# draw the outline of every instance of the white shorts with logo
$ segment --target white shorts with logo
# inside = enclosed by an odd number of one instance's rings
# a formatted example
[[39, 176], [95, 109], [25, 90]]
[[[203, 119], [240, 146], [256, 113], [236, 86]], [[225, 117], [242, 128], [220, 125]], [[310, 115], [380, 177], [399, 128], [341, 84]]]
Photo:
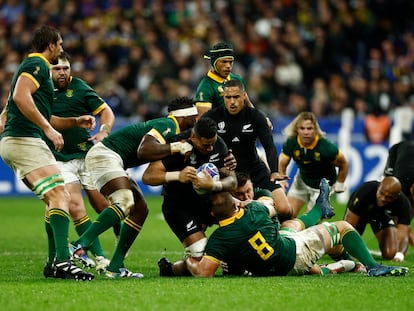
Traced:
[[53, 154], [46, 143], [41, 138], [27, 137], [11, 137], [7, 136], [2, 138], [0, 141], [0, 154], [3, 160], [14, 172], [18, 179], [23, 179], [26, 175], [35, 170], [50, 165], [56, 165], [57, 163]]
[[99, 142], [92, 147], [88, 152], [85, 158], [85, 166], [87, 170], [90, 174], [92, 180], [96, 188], [100, 190], [106, 183], [115, 178], [124, 177], [128, 178], [128, 175], [123, 166], [123, 161], [119, 154]]
[[83, 189], [90, 190], [97, 190], [91, 178], [90, 173], [86, 170], [85, 163], [85, 159], [73, 159], [68, 161], [56, 161], [60, 169], [65, 182], [65, 184], [72, 183], [80, 183]]

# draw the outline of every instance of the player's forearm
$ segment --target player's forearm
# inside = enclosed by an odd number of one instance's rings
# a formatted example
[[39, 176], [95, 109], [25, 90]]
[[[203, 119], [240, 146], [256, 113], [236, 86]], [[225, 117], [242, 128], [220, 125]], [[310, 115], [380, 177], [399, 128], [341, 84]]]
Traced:
[[281, 175], [286, 175], [286, 173], [287, 167], [290, 161], [290, 158], [287, 158], [285, 157], [281, 154], [279, 157], [279, 161], [278, 166], [280, 176]]
[[405, 225], [397, 225], [398, 235], [398, 247], [397, 251], [403, 254], [405, 254], [406, 253], [408, 248], [409, 240], [410, 227]]
[[100, 125], [100, 131], [102, 131], [108, 134], [108, 136], [111, 132], [115, 122], [115, 117], [111, 109], [108, 107], [109, 108], [105, 108], [99, 115]]
[[52, 115], [50, 121], [51, 125], [57, 130], [59, 131], [64, 130], [70, 128], [77, 127], [77, 118], [75, 117], [60, 117]]
[[168, 172], [154, 171], [147, 171], [149, 170], [145, 171], [142, 177], [142, 182], [147, 185], [154, 186], [156, 186], [164, 184], [166, 181], [166, 173]]
[[348, 166], [346, 166], [346, 168], [339, 169], [338, 172], [337, 182], [342, 183], [344, 183], [348, 174]]
[[337, 182], [342, 183], [344, 183], [348, 174], [349, 166], [348, 162], [342, 153], [340, 153], [339, 157], [335, 160], [334, 164], [337, 168], [338, 166], [338, 171]]
[[219, 190], [230, 191], [231, 191], [235, 189], [237, 186], [237, 179], [234, 173], [232, 171], [231, 175], [221, 179], [220, 181], [222, 185], [222, 189]]
[[6, 107], [4, 107], [0, 115], [0, 135], [3, 131], [5, 126], [6, 120]]

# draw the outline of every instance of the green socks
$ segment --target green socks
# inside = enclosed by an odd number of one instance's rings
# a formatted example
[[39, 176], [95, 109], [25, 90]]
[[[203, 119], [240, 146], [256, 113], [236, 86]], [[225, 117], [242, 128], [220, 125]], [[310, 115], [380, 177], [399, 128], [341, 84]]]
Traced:
[[45, 229], [47, 234], [48, 244], [48, 255], [47, 264], [51, 266], [52, 266], [56, 253], [54, 237], [52, 228], [50, 224], [50, 220], [49, 217], [45, 217]]
[[52, 208], [49, 212], [50, 227], [52, 228], [56, 253], [56, 259], [58, 262], [66, 260], [70, 258], [69, 247], [68, 248], [69, 243], [68, 239], [69, 231], [69, 215], [64, 211], [60, 209]]
[[89, 248], [90, 244], [103, 232], [114, 225], [116, 223], [125, 218], [125, 216], [122, 210], [118, 206], [114, 205], [110, 205], [98, 215], [98, 217], [95, 222], [92, 223], [79, 239], [73, 242], [75, 244], [80, 244], [85, 247]]
[[115, 250], [109, 266], [108, 265], [108, 270], [114, 272], [119, 272], [119, 268], [124, 267], [124, 262], [125, 256], [131, 246], [135, 240], [142, 228], [142, 226], [134, 222], [128, 217], [127, 217], [124, 222], [121, 226], [120, 237]]
[[298, 217], [299, 220], [303, 222], [304, 226], [304, 229], [314, 225], [318, 224], [322, 216], [322, 208], [316, 203], [311, 210], [307, 213]]
[[368, 268], [374, 267], [377, 263], [368, 250], [365, 243], [357, 231], [350, 231], [344, 234], [342, 239], [342, 243], [346, 251], [352, 256], [356, 258], [363, 264]]
[[[89, 218], [87, 214], [83, 217], [75, 221], [74, 222], [75, 229], [79, 236], [81, 236], [92, 224], [91, 220]], [[101, 256], [105, 257], [99, 238], [97, 237], [92, 243], [89, 247], [88, 249], [95, 257], [97, 256]]]

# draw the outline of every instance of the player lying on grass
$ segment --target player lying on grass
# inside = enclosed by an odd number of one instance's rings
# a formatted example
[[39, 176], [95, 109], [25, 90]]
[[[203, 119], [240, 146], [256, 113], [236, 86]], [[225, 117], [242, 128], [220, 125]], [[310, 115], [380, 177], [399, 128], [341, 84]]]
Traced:
[[[254, 200], [261, 202], [264, 204], [276, 204], [273, 200], [272, 194], [269, 190], [254, 186], [250, 177], [249, 174], [242, 172], [236, 172], [237, 186], [235, 190], [231, 192], [232, 196], [236, 199], [240, 201], [240, 207], [243, 207]], [[290, 227], [296, 231], [301, 231], [309, 227], [317, 224], [324, 219], [330, 219], [335, 215], [328, 201], [323, 201], [316, 204], [306, 213], [300, 216], [294, 221], [285, 221], [281, 223], [281, 234], [285, 229]], [[321, 264], [322, 270], [318, 267], [315, 267], [317, 273], [321, 272], [324, 274], [334, 274], [344, 272], [367, 272], [363, 265], [353, 259], [343, 250], [338, 250], [339, 254], [334, 257], [335, 263]], [[329, 185], [326, 179], [322, 178], [320, 185], [320, 191], [329, 191]], [[231, 274], [231, 271], [226, 271], [225, 274]], [[230, 267], [223, 266], [226, 269], [230, 269]]]
[[[369, 276], [383, 276], [387, 275], [400, 276], [408, 273], [408, 268], [382, 265], [376, 262], [370, 253], [361, 237], [350, 224], [344, 221], [338, 221], [331, 223], [325, 222], [298, 232], [293, 229], [282, 235], [279, 231], [280, 227], [274, 207], [255, 201], [249, 203], [242, 209], [228, 192], [219, 192], [211, 194], [212, 212], [219, 222], [219, 227], [210, 236], [205, 249], [205, 253], [200, 261], [195, 260], [190, 257], [186, 259], [187, 268], [194, 276], [207, 277], [213, 277], [221, 263], [224, 262], [240, 271], [247, 271], [256, 276], [269, 276], [302, 275], [308, 273], [321, 273], [315, 267], [316, 261], [326, 254], [334, 255], [344, 247], [347, 252], [365, 265]], [[316, 202], [322, 205], [329, 204], [329, 191], [322, 190]], [[299, 220], [293, 219], [290, 228], [301, 225]]]

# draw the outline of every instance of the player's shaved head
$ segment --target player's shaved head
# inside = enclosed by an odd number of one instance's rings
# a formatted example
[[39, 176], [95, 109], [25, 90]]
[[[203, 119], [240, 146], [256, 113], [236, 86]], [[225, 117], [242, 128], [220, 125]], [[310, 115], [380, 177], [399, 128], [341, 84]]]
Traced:
[[401, 184], [399, 180], [395, 177], [393, 176], [388, 176], [383, 179], [379, 185], [377, 192], [377, 205], [379, 206], [383, 206], [392, 202], [396, 200], [399, 196], [401, 192]]
[[394, 193], [398, 194], [401, 190], [401, 184], [399, 180], [396, 177], [392, 176], [387, 176], [382, 180], [381, 185], [382, 185], [384, 189], [386, 189], [391, 192]]

